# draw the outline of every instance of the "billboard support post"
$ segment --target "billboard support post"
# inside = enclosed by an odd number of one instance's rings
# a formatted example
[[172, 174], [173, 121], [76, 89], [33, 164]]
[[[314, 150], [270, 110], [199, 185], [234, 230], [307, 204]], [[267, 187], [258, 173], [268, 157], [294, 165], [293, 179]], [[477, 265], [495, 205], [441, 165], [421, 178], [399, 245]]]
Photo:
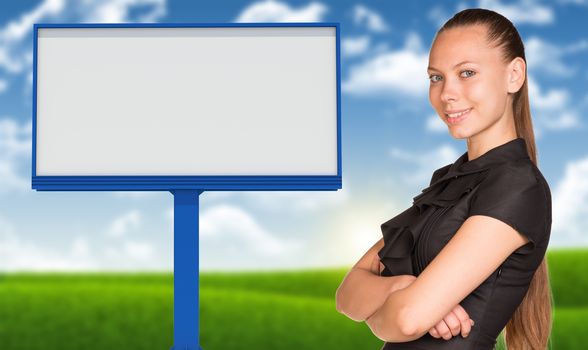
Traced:
[[175, 190], [171, 192], [174, 198], [174, 345], [171, 350], [201, 350], [199, 343], [199, 228], [199, 195], [204, 191], [200, 190]]

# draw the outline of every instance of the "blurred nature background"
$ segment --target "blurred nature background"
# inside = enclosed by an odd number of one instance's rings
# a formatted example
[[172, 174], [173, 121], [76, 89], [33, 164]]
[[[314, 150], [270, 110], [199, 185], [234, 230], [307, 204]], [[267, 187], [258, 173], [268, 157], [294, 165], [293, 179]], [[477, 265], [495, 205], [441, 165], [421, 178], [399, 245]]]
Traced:
[[200, 196], [201, 344], [205, 349], [379, 349], [382, 344], [363, 323], [356, 323], [335, 312], [334, 293], [346, 272], [381, 235], [380, 224], [409, 207], [414, 196], [427, 185], [433, 170], [452, 162], [466, 151], [465, 141], [452, 139], [428, 102], [427, 53], [436, 30], [457, 11], [471, 7], [490, 8], [508, 17], [517, 27], [525, 41], [531, 102], [540, 168], [551, 187], [553, 199], [553, 225], [548, 257], [555, 303], [552, 349], [583, 349], [588, 340], [588, 276], [588, 232], [588, 132], [588, 32], [585, 19], [588, 14], [588, 0], [531, 1], [339, 1], [40, 0], [20, 0], [0, 3], [0, 349], [156, 349], [169, 348], [173, 342], [173, 198], [169, 192], [36, 192], [31, 190], [32, 28], [34, 23], [251, 22], [339, 22], [341, 26], [342, 190], [331, 192], [205, 192]]

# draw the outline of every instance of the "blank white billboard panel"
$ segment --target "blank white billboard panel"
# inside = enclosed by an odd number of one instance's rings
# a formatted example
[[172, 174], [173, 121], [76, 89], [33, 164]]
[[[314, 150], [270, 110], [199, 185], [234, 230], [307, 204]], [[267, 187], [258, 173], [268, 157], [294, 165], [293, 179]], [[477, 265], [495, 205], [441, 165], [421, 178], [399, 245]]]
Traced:
[[223, 176], [323, 175], [340, 176], [339, 154], [337, 41], [335, 27], [154, 27], [38, 28], [36, 55], [36, 115], [33, 177], [54, 176]]

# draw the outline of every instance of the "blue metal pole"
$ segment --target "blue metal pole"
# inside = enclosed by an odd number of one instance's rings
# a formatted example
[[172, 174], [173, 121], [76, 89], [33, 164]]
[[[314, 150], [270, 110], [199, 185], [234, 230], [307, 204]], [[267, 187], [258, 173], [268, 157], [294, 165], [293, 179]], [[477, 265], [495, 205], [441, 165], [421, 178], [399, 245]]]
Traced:
[[200, 190], [175, 190], [170, 192], [174, 195], [174, 344], [171, 350], [201, 350], [199, 343], [199, 232], [199, 195], [204, 191]]

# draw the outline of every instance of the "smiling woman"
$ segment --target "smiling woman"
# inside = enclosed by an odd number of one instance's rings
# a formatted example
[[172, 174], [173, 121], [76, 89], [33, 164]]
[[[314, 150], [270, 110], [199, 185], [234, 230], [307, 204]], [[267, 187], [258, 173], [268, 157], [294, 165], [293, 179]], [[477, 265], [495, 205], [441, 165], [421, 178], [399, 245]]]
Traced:
[[526, 61], [523, 43], [514, 25], [502, 15], [486, 9], [466, 9], [456, 14], [437, 33], [430, 50], [428, 73], [430, 82], [429, 101], [453, 138], [467, 140], [467, 151], [454, 162], [436, 170], [427, 188], [415, 197], [411, 207], [381, 225], [383, 238], [374, 244], [346, 275], [336, 294], [338, 311], [357, 321], [365, 321], [376, 336], [385, 341], [384, 350], [403, 349], [493, 349], [500, 333], [505, 329], [505, 339], [509, 349], [546, 349], [551, 329], [551, 295], [545, 257], [551, 230], [551, 195], [549, 186], [538, 168], [528, 95]]

